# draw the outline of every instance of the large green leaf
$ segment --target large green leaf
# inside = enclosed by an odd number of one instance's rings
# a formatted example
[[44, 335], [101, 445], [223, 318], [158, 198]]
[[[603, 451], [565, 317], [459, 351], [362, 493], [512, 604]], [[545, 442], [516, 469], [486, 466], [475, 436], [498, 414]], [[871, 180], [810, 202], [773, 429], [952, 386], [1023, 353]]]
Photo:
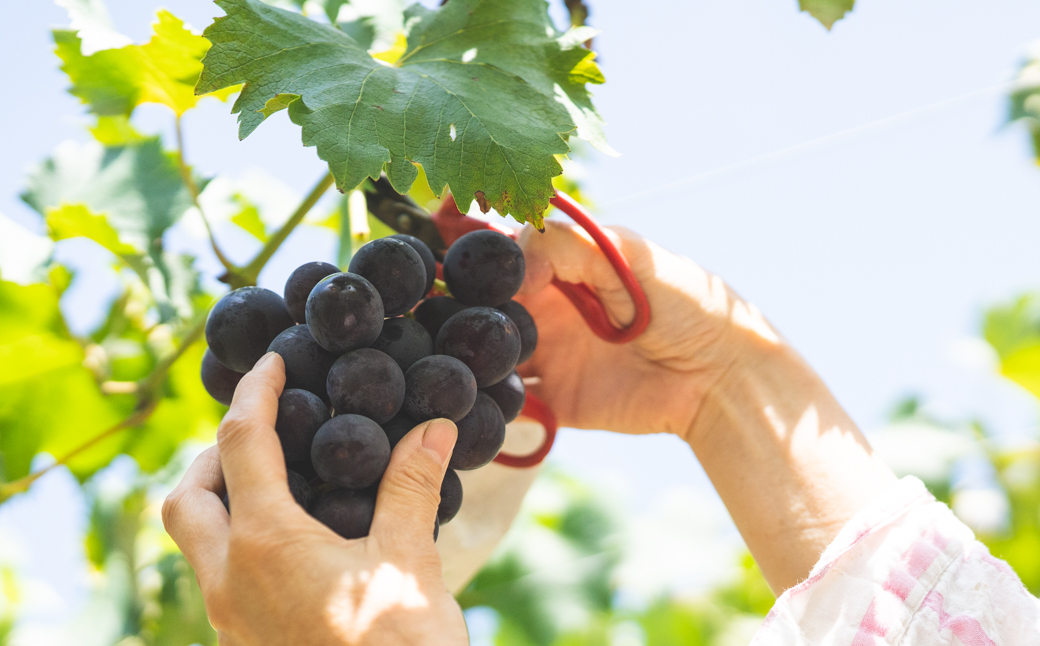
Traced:
[[214, 45], [207, 54], [197, 92], [210, 92], [245, 83], [232, 111], [239, 114], [240, 137], [248, 136], [271, 112], [288, 105], [289, 117], [303, 129], [303, 144], [316, 146], [320, 157], [327, 161], [340, 189], [346, 191], [385, 171], [398, 191], [406, 192], [418, 175], [413, 163], [422, 165], [432, 186], [439, 194], [447, 185], [465, 209], [473, 198], [482, 207], [539, 224], [553, 192], [551, 179], [562, 171], [554, 155], [568, 152], [567, 138], [573, 133], [603, 147], [602, 124], [589, 99], [586, 83], [603, 81], [591, 52], [579, 46], [589, 33], [585, 28], [561, 34], [552, 27], [544, 0], [455, 0], [433, 11], [414, 4], [405, 14], [409, 28], [406, 51], [392, 65], [369, 56], [363, 47], [339, 29], [253, 0], [216, 0], [228, 15], [217, 19], [204, 34]]
[[847, 13], [853, 9], [855, 0], [799, 0], [800, 9], [809, 13], [825, 26], [828, 30], [832, 28], [833, 24], [844, 17]]
[[171, 260], [163, 250], [162, 236], [193, 204], [191, 196], [183, 181], [175, 158], [163, 151], [159, 138], [148, 138], [124, 145], [105, 147], [95, 142], [81, 144], [66, 142], [29, 177], [22, 199], [46, 218], [52, 238], [56, 240], [79, 236], [90, 238], [116, 254], [135, 270], [152, 290], [164, 321], [176, 316], [190, 317], [190, 292], [178, 287], [191, 286], [193, 278], [185, 276], [183, 263], [179, 259]]
[[3, 459], [3, 478], [10, 481], [28, 474], [32, 457], [54, 442], [76, 445], [118, 422], [126, 411], [102, 395], [92, 373], [83, 366], [84, 352], [65, 329], [58, 306], [58, 292], [52, 286], [41, 284], [23, 286], [0, 281], [0, 365], [4, 366], [0, 388], [0, 449]]
[[987, 312], [984, 327], [985, 338], [996, 351], [1000, 361], [1000, 370], [1001, 374], [1022, 386], [1036, 396], [1040, 398], [1040, 294], [1029, 294], [1021, 297], [1011, 304], [994, 308]]
[[[72, 82], [71, 93], [90, 106], [91, 111], [102, 116], [130, 115], [134, 108], [142, 103], [159, 103], [167, 106], [179, 116], [196, 104], [200, 97], [195, 96], [194, 87], [202, 70], [201, 58], [209, 48], [209, 42], [201, 36], [192, 33], [181, 20], [164, 9], [158, 12], [152, 38], [145, 45], [129, 45], [116, 49], [107, 49], [88, 55], [84, 55], [81, 38], [76, 31], [61, 29], [53, 31], [57, 54], [63, 61], [62, 67]], [[214, 95], [223, 100], [238, 88], [228, 87]]]

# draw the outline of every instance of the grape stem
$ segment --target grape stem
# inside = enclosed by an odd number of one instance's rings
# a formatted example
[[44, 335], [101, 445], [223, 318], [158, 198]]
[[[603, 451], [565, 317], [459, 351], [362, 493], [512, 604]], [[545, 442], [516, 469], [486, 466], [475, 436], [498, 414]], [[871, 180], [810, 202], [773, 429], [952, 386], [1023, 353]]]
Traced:
[[212, 248], [217, 258], [230, 274], [238, 273], [238, 269], [226, 256], [219, 247], [210, 223], [199, 201], [200, 191], [185, 158], [185, 149], [180, 114], [175, 119], [175, 126], [177, 146], [177, 159], [180, 175], [191, 196], [194, 205], [198, 211], [206, 229]]
[[[262, 269], [291, 233], [300, 223], [322, 196], [335, 183], [332, 174], [326, 174], [314, 187], [280, 229], [271, 236], [257, 255], [250, 263], [238, 271], [239, 276], [246, 281], [246, 285], [253, 285]], [[232, 282], [232, 287], [237, 286]]]
[[132, 413], [125, 418], [64, 455], [59, 459], [40, 470], [8, 483], [0, 484], [0, 504], [15, 495], [27, 491], [35, 481], [54, 468], [66, 464], [78, 455], [113, 435], [144, 423], [154, 412], [161, 398], [160, 390], [171, 367], [204, 333], [207, 316], [203, 315], [193, 325], [180, 341], [176, 349], [158, 363], [151, 373], [136, 384], [137, 403]]

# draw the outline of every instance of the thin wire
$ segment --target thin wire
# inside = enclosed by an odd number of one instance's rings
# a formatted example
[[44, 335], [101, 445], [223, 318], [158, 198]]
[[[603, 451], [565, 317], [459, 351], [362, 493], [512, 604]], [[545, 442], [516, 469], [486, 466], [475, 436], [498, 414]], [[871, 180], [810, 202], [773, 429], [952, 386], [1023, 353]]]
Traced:
[[961, 95], [943, 100], [888, 117], [777, 150], [738, 162], [703, 172], [659, 186], [643, 190], [612, 200], [597, 204], [601, 208], [668, 190], [728, 173], [763, 162], [778, 159], [820, 146], [842, 140], [867, 131], [883, 129], [925, 113], [943, 109], [980, 96], [1009, 90], [1015, 85], [1015, 81], [1006, 81]]

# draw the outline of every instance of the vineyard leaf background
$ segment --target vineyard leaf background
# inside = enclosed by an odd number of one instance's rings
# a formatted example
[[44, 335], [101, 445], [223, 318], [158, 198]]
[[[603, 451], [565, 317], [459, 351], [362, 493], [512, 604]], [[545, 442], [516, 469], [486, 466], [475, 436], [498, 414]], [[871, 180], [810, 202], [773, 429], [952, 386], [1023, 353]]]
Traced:
[[562, 171], [554, 156], [568, 152], [567, 138], [574, 133], [602, 146], [602, 123], [591, 104], [584, 84], [601, 80], [590, 51], [579, 48], [577, 40], [554, 30], [542, 0], [518, 0], [508, 3], [477, 0], [454, 0], [434, 12], [413, 4], [404, 17], [410, 27], [405, 54], [392, 66], [382, 64], [340, 29], [252, 0], [217, 0], [226, 13], [204, 32], [214, 46], [207, 54], [197, 91], [204, 93], [246, 83], [232, 111], [239, 114], [240, 136], [247, 137], [264, 119], [268, 101], [277, 97], [277, 108], [289, 103], [289, 117], [303, 129], [303, 144], [317, 146], [319, 156], [328, 163], [340, 190], [348, 190], [385, 170], [397, 191], [406, 192], [418, 175], [413, 163], [422, 164], [431, 185], [439, 194], [447, 185], [465, 208], [473, 197], [482, 207], [539, 224], [553, 192], [551, 179]]
[[808, 12], [818, 20], [829, 30], [833, 27], [833, 24], [844, 17], [847, 13], [853, 9], [855, 0], [799, 0], [799, 5], [802, 10]]

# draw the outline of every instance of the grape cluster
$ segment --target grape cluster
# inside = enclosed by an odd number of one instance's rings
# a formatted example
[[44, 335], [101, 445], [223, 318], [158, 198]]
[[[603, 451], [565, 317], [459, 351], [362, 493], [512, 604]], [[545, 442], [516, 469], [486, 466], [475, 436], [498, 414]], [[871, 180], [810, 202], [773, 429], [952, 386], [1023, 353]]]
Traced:
[[463, 491], [456, 470], [472, 470], [488, 464], [503, 446], [506, 424], [516, 418], [525, 404], [525, 389], [516, 367], [531, 357], [537, 343], [537, 328], [527, 309], [512, 299], [524, 279], [524, 257], [516, 242], [501, 233], [485, 229], [463, 235], [448, 250], [443, 260], [443, 279], [451, 296], [428, 296], [436, 278], [436, 258], [419, 239], [402, 234], [374, 240], [359, 248], [345, 273], [329, 263], [311, 262], [296, 269], [285, 284], [284, 299], [269, 290], [249, 286], [229, 292], [214, 307], [205, 326], [208, 346], [202, 365], [202, 384], [215, 399], [229, 406], [239, 379], [268, 351], [276, 352], [284, 359], [286, 383], [279, 400], [276, 428], [289, 472], [289, 487], [296, 501], [316, 518], [347, 539], [367, 536], [374, 512], [376, 491], [394, 447], [417, 423], [436, 418], [449, 418], [458, 426], [458, 439], [442, 485], [435, 532], [459, 512]]

